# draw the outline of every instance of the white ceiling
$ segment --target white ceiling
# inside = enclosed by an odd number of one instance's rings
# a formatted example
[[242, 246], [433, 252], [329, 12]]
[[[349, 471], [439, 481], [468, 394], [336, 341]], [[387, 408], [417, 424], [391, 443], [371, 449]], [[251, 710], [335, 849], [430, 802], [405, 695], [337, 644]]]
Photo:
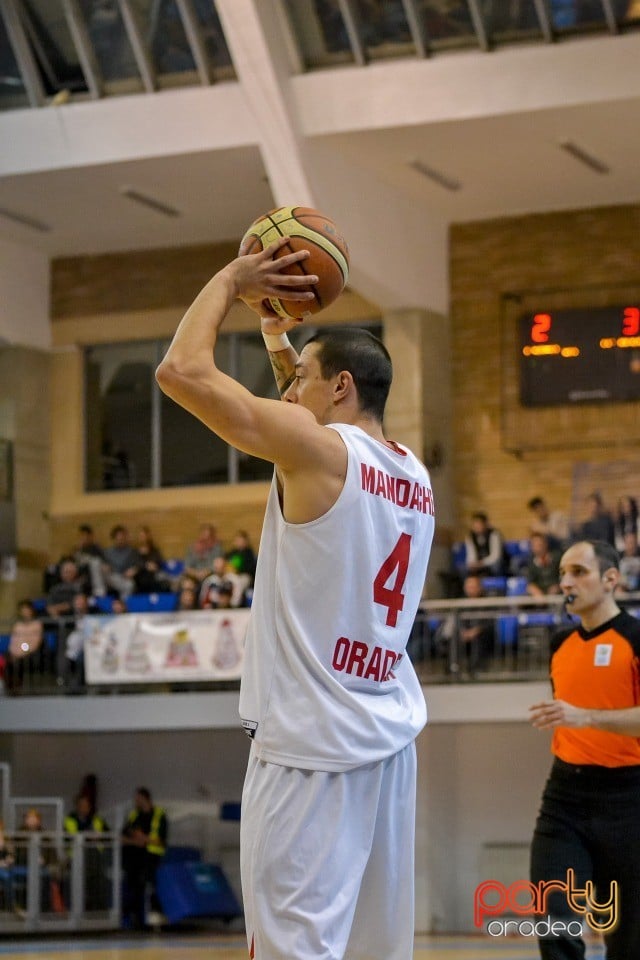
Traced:
[[[340, 152], [356, 173], [360, 166], [366, 167], [388, 186], [414, 198], [449, 223], [514, 215], [522, 213], [639, 202], [640, 100], [575, 106], [530, 113], [325, 136], [322, 147]], [[48, 232], [40, 233], [0, 216], [0, 236], [29, 245], [55, 256], [235, 240], [259, 213], [275, 205], [258, 146], [209, 151], [0, 177], [0, 207], [51, 226]], [[577, 162], [558, 147], [569, 139], [611, 167], [609, 173], [601, 176]], [[120, 193], [128, 186], [178, 210], [181, 215], [171, 218], [131, 202]], [[442, 188], [409, 167], [415, 159], [462, 183], [455, 193]]]

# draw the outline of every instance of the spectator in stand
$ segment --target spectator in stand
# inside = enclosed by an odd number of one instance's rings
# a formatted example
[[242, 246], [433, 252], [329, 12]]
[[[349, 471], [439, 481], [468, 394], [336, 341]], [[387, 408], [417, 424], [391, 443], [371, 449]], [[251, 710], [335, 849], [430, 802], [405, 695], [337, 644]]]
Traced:
[[84, 686], [84, 647], [88, 638], [89, 624], [87, 617], [90, 613], [89, 598], [82, 593], [73, 598], [73, 619], [69, 627], [64, 646], [65, 662], [63, 668], [58, 670], [58, 675], [64, 677], [65, 686], [72, 690], [77, 690]]
[[148, 920], [145, 914], [145, 898], [147, 887], [151, 887], [151, 910], [158, 914], [159, 908], [155, 886], [156, 873], [166, 849], [168, 826], [166, 814], [161, 807], [154, 805], [149, 789], [140, 786], [135, 793], [134, 808], [129, 814], [122, 831], [123, 859], [123, 869], [126, 881], [126, 895], [123, 907], [123, 918], [127, 924], [136, 928], [143, 928]]
[[5, 666], [4, 681], [7, 692], [16, 693], [22, 686], [25, 670], [29, 671], [33, 669], [36, 655], [40, 652], [43, 640], [43, 624], [37, 617], [33, 603], [29, 600], [25, 599], [18, 604], [18, 617], [12, 628]]
[[200, 528], [198, 537], [186, 553], [184, 560], [184, 573], [194, 578], [200, 583], [213, 572], [213, 564], [215, 559], [224, 555], [222, 545], [218, 539], [216, 528], [210, 524], [203, 524]]
[[119, 524], [113, 527], [110, 534], [112, 545], [105, 550], [105, 559], [108, 565], [106, 580], [108, 586], [116, 591], [121, 597], [125, 598], [131, 594], [135, 587], [134, 577], [137, 567], [137, 558], [136, 553], [129, 541], [129, 532], [124, 525]]
[[579, 528], [578, 540], [599, 540], [614, 545], [615, 540], [613, 519], [609, 511], [605, 508], [601, 494], [597, 491], [587, 496], [588, 518]]
[[505, 563], [503, 537], [498, 530], [490, 526], [486, 513], [478, 511], [473, 514], [471, 520], [471, 528], [465, 540], [465, 575], [474, 574], [481, 576], [499, 576], [505, 574]]
[[60, 561], [59, 567], [60, 581], [52, 586], [47, 596], [46, 609], [49, 616], [55, 618], [69, 616], [73, 611], [73, 599], [83, 590], [83, 582], [80, 576], [77, 564], [71, 556], [65, 556]]
[[238, 530], [234, 536], [230, 550], [226, 553], [225, 558], [228, 562], [238, 574], [247, 574], [250, 578], [250, 582], [252, 585], [256, 567], [256, 555], [251, 545], [249, 537], [247, 532], [243, 530]]
[[181, 584], [178, 601], [178, 610], [182, 611], [195, 610], [199, 609], [198, 600], [198, 588], [190, 578], [184, 578]]
[[[249, 573], [238, 573], [230, 561], [222, 557], [215, 559], [213, 573], [204, 580], [200, 589], [199, 602], [201, 608], [205, 609], [216, 608], [222, 605], [226, 607], [230, 606], [235, 608], [243, 606], [245, 593], [251, 582]], [[230, 601], [225, 600], [220, 604], [220, 590], [230, 588]]]
[[548, 539], [549, 547], [553, 550], [560, 549], [569, 538], [569, 525], [567, 516], [560, 511], [551, 511], [542, 497], [536, 496], [528, 501], [527, 507], [532, 515], [530, 526], [530, 534], [539, 533], [545, 535]]
[[634, 592], [640, 589], [640, 550], [638, 544], [638, 537], [636, 533], [630, 531], [625, 534], [624, 539], [624, 547], [620, 559], [619, 567], [620, 571], [620, 581], [619, 586], [622, 591], [627, 592]]
[[618, 499], [614, 522], [614, 536], [616, 548], [621, 555], [625, 545], [625, 534], [632, 533], [637, 536], [640, 532], [638, 517], [639, 513], [636, 499], [630, 496], [622, 496]]
[[551, 549], [548, 536], [535, 532], [531, 537], [531, 554], [527, 568], [527, 594], [537, 597], [561, 594], [559, 583], [559, 564], [561, 553], [557, 550]]
[[162, 572], [164, 557], [155, 543], [148, 526], [142, 525], [138, 531], [135, 553], [136, 557], [136, 569], [134, 575], [135, 593], [149, 593], [166, 592], [170, 590], [170, 584], [168, 579]]
[[83, 524], [78, 527], [79, 540], [73, 558], [78, 566], [81, 577], [85, 580], [85, 592], [97, 597], [106, 595], [105, 570], [104, 572], [105, 557], [104, 552], [100, 546], [96, 543], [93, 528], [88, 524]]
[[[435, 633], [434, 640], [437, 651], [447, 658], [451, 672], [466, 674], [472, 677], [484, 666], [493, 652], [495, 639], [493, 617], [478, 617], [473, 611], [470, 616], [461, 610], [458, 615], [452, 614], [446, 617]], [[476, 574], [470, 574], [463, 580], [463, 597], [468, 600], [476, 600], [486, 596], [481, 577]], [[452, 646], [457, 639], [457, 647]]]

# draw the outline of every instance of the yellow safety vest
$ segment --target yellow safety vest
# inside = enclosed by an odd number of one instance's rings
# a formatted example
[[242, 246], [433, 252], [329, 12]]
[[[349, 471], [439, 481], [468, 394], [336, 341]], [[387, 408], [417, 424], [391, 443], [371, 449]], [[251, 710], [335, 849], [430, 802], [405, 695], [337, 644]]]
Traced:
[[[77, 818], [72, 814], [65, 817], [64, 822], [64, 828], [67, 833], [74, 834], [79, 832], [79, 824]], [[105, 832], [105, 823], [99, 815], [94, 815], [91, 821], [91, 828], [93, 832]]]
[[[150, 853], [160, 856], [165, 855], [165, 847], [162, 843], [159, 836], [159, 829], [162, 817], [164, 816], [164, 812], [162, 808], [154, 806], [150, 829], [150, 834], [151, 840], [146, 846], [146, 850]], [[132, 810], [128, 817], [128, 823], [133, 824], [139, 815], [139, 810]]]

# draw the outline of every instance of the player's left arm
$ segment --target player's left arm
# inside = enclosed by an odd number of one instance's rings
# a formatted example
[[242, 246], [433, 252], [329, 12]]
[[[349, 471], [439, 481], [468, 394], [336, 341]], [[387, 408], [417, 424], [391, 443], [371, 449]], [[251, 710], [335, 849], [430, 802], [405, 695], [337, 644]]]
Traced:
[[640, 706], [617, 709], [595, 709], [578, 707], [563, 700], [558, 699], [534, 704], [530, 709], [530, 721], [537, 729], [553, 729], [559, 727], [588, 728], [640, 738]]

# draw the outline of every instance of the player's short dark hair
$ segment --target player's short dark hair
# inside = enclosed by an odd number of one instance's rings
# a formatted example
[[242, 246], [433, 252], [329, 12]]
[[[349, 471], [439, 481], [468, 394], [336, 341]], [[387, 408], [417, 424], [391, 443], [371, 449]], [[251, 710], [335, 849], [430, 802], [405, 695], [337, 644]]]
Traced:
[[311, 337], [308, 343], [317, 343], [319, 348], [317, 357], [323, 379], [328, 379], [344, 370], [351, 374], [357, 391], [361, 411], [370, 415], [381, 423], [393, 376], [391, 357], [382, 341], [363, 328], [349, 327], [322, 331]]
[[151, 802], [151, 794], [148, 788], [144, 787], [145, 786], [141, 786], [136, 788], [136, 794], [144, 798], [149, 802]]
[[529, 510], [534, 510], [540, 506], [544, 505], [544, 501], [542, 497], [538, 496], [534, 496], [528, 501], [527, 506]]
[[606, 570], [612, 568], [619, 569], [619, 556], [618, 552], [613, 545], [605, 541], [599, 540], [586, 540], [592, 547], [598, 563], [600, 573], [604, 574]]

